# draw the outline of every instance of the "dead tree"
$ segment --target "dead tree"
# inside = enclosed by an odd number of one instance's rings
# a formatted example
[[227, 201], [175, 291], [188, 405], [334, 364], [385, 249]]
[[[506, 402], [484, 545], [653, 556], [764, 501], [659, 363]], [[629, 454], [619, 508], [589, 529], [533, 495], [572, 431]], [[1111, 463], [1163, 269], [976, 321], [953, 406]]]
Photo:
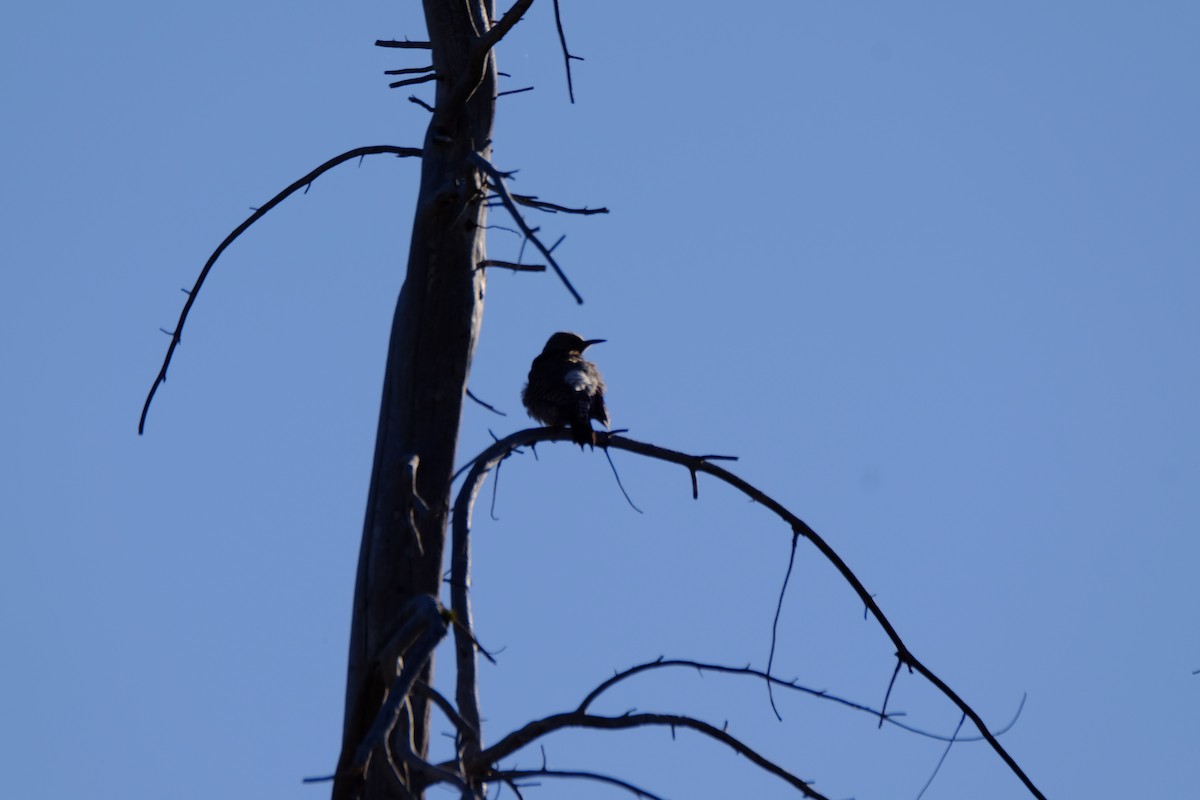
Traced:
[[[686, 661], [656, 661], [634, 667], [597, 686], [576, 708], [534, 721], [485, 744], [475, 682], [476, 643], [470, 629], [468, 536], [472, 503], [485, 476], [520, 445], [570, 438], [566, 430], [530, 429], [500, 440], [475, 460], [452, 507], [453, 462], [469, 372], [483, 311], [487, 267], [541, 268], [487, 259], [484, 234], [490, 199], [502, 206], [578, 302], [582, 302], [548, 248], [524, 219], [518, 205], [553, 212], [602, 213], [603, 209], [573, 209], [507, 191], [504, 174], [489, 161], [497, 90], [495, 48], [534, 2], [518, 0], [499, 18], [490, 0], [451, 3], [423, 0], [429, 40], [377, 42], [381, 46], [428, 55], [429, 64], [393, 70], [395, 87], [431, 83], [435, 88], [434, 104], [410, 98], [432, 113], [421, 148], [381, 145], [355, 149], [327, 161], [264, 204], [216, 248], [190, 291], [163, 364], [144, 406], [139, 432], [156, 390], [163, 383], [189, 311], [210, 269], [231, 242], [283, 200], [338, 164], [378, 153], [421, 159], [421, 175], [406, 270], [391, 329], [374, 459], [358, 565], [349, 652], [342, 746], [333, 780], [333, 800], [411, 800], [436, 783], [451, 785], [467, 800], [482, 799], [488, 781], [516, 786], [519, 779], [536, 776], [598, 780], [653, 799], [656, 795], [613, 776], [584, 772], [505, 769], [498, 762], [538, 739], [564, 727], [615, 729], [648, 726], [691, 729], [723, 744], [794, 787], [803, 797], [823, 797], [788, 769], [769, 761], [724, 729], [678, 712], [598, 716], [589, 707], [610, 685], [648, 670], [681, 666], [753, 677], [783, 689], [810, 692], [899, 725], [883, 708], [876, 710], [783, 681], [765, 671]], [[811, 540], [853, 586], [896, 647], [897, 667], [920, 673], [952, 699], [1037, 798], [1039, 792], [971, 709], [908, 650], [865, 588], [815, 532], [769, 497], [711, 463], [719, 456], [690, 456], [603, 433], [598, 444], [680, 463], [691, 472], [695, 492], [697, 472], [716, 475], [775, 511], [792, 527], [793, 545], [800, 536]], [[433, 651], [453, 628], [459, 680], [453, 702], [432, 689]], [[435, 704], [457, 730], [455, 758], [439, 764], [428, 761], [430, 709]], [[454, 521], [450, 611], [440, 604], [447, 529], [452, 509]], [[569, 82], [571, 60], [554, 6]]]

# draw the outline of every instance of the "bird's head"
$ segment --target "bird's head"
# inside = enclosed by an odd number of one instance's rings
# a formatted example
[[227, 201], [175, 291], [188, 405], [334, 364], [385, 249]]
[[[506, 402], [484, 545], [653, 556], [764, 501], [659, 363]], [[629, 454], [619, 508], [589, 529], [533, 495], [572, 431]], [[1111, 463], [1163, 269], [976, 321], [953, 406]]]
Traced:
[[572, 332], [556, 332], [548, 340], [543, 350], [543, 354], [580, 354], [589, 346], [607, 341], [602, 339], [594, 339], [588, 340], [582, 339], [579, 335]]

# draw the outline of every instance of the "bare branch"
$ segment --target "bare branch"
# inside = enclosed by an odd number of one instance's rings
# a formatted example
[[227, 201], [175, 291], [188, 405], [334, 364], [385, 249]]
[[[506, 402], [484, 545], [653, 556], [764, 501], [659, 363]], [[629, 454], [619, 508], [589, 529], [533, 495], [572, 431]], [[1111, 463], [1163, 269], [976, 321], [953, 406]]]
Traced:
[[298, 190], [309, 185], [322, 174], [347, 161], [373, 154], [390, 154], [400, 157], [420, 157], [422, 151], [418, 148], [379, 145], [357, 148], [330, 159], [290, 185], [253, 213], [221, 242], [209, 257], [190, 292], [175, 327], [170, 344], [159, 372], [146, 398], [138, 424], [139, 436], [143, 433], [149, 408], [159, 386], [165, 382], [167, 371], [176, 348], [181, 342], [182, 330], [198, 293], [212, 267], [228, 246], [250, 227], [285, 199]]
[[527, 240], [533, 243], [536, 248], [540, 251], [568, 290], [579, 304], [583, 304], [583, 298], [575, 289], [552, 255], [551, 250], [546, 247], [537, 236], [535, 231], [529, 227], [517, 208], [516, 203], [504, 185], [503, 176], [487, 159], [477, 153], [471, 153], [469, 157], [474, 164], [488, 174], [511, 216]]
[[[989, 730], [981, 718], [964, 700], [911, 653], [869, 592], [845, 562], [817, 532], [776, 500], [739, 477], [713, 463], [716, 457], [690, 455], [604, 432], [597, 432], [597, 444], [602, 447], [614, 447], [683, 466], [694, 474], [702, 472], [722, 480], [783, 519], [794, 533], [806, 537], [838, 571], [870, 611], [893, 644], [902, 663], [925, 677], [969, 718], [982, 736], [1034, 796], [1042, 800], [1046, 798]], [[475, 459], [457, 497], [454, 508], [454, 539], [452, 569], [456, 577], [452, 583], [454, 608], [465, 628], [470, 629], [468, 590], [470, 518], [475, 498], [487, 473], [517, 447], [544, 441], [570, 441], [570, 432], [560, 428], [535, 428], [516, 432], [490, 446]], [[462, 693], [464, 674], [469, 673], [467, 680], [474, 681], [474, 662], [472, 649], [459, 640], [460, 710], [464, 706]], [[471, 658], [465, 670], [461, 659], [464, 652]], [[475, 703], [473, 682], [468, 688]]]
[[565, 213], [583, 215], [607, 214], [611, 212], [605, 207], [592, 209], [587, 207], [579, 208], [572, 208], [540, 200], [535, 196], [524, 195], [513, 193], [512, 197], [517, 203], [551, 213]]
[[741, 478], [707, 461], [681, 453], [619, 437], [607, 436], [601, 446], [612, 446], [680, 464], [720, 479], [778, 515], [796, 531], [809, 540], [838, 571], [872, 613], [896, 649], [898, 658], [907, 666], [921, 674], [966, 715], [984, 738], [1035, 798], [1045, 800], [1045, 797], [1012, 757], [990, 732], [980, 716], [948, 685], [911, 653], [888, 618], [884, 615], [873, 597], [846, 563], [815, 530], [777, 501]]
[[903, 663], [902, 659], [897, 659], [897, 663], [888, 684], [881, 708], [879, 727], [882, 728], [884, 716], [885, 716], [888, 703], [892, 691]]
[[475, 43], [463, 71], [452, 88], [444, 105], [447, 113], [451, 116], [455, 115], [467, 104], [484, 80], [489, 57], [493, 48], [520, 20], [532, 4], [533, 0], [517, 0], [509, 10], [482, 36]]
[[429, 66], [388, 70], [384, 71], [384, 75], [390, 75], [413, 74], [434, 72], [435, 68], [433, 65], [429, 65]]
[[[782, 610], [784, 597], [792, 572], [794, 565], [799, 533], [793, 530], [793, 535], [788, 563], [783, 582], [781, 586], [772, 626], [771, 641], [766, 671], [769, 676], [773, 663], [777, 640], [778, 625]], [[767, 684], [770, 705], [778, 720], [782, 722], [782, 717], [776, 706], [772, 689], [772, 683], [768, 679]], [[880, 715], [881, 725], [885, 714], [881, 711]]]
[[432, 701], [453, 725], [461, 732], [474, 733], [457, 712], [452, 703], [443, 695], [430, 685], [418, 679], [414, 685], [414, 690]]
[[433, 73], [419, 77], [401, 80], [389, 83], [389, 88], [396, 88], [409, 85], [413, 85], [425, 83], [437, 80], [439, 76]]
[[522, 18], [524, 14], [531, 7], [533, 0], [518, 0], [513, 5], [492, 27], [481, 40], [478, 46], [484, 55], [494, 47]]
[[960, 719], [954, 733], [948, 742], [932, 773], [927, 781], [918, 794], [916, 800], [920, 800], [924, 795], [927, 790], [940, 770], [954, 742], [956, 741], [957, 734], [966, 720], [966, 714], [960, 716]]
[[[684, 668], [698, 671], [752, 677], [762, 679], [774, 685], [834, 703], [871, 716], [879, 716], [881, 712], [868, 706], [846, 699], [823, 690], [818, 690], [803, 686], [795, 680], [787, 681], [751, 667], [734, 667], [685, 659], [660, 659], [643, 663], [617, 673], [600, 684], [588, 695], [576, 710], [585, 712], [600, 695], [616, 684], [650, 670], [670, 668]], [[898, 721], [902, 713], [884, 715], [885, 721], [899, 728], [923, 737], [940, 741], [975, 742], [984, 740], [982, 736], [960, 737], [935, 733]], [[1013, 717], [1007, 724], [992, 733], [998, 737], [1011, 729], [1021, 714], [1025, 701], [1023, 697]]]
[[618, 486], [624, 497], [627, 502], [633, 510], [640, 514], [644, 513], [633, 501], [623, 485], [618, 471], [607, 448], [604, 452]]
[[376, 40], [375, 46], [386, 48], [411, 49], [431, 49], [431, 43], [426, 41], [410, 41], [406, 40], [402, 41], [392, 40]]
[[507, 414], [499, 410], [490, 404], [477, 397], [469, 388], [464, 391], [468, 397], [476, 403], [486, 409], [500, 416], [507, 416]]
[[517, 272], [543, 272], [547, 269], [545, 265], [537, 264], [523, 264], [506, 261], [491, 259], [484, 259], [478, 263], [479, 268], [494, 267], [508, 269]]
[[553, 770], [543, 768], [535, 770], [526, 770], [514, 769], [493, 771], [489, 776], [503, 780], [510, 783], [521, 778], [540, 777], [576, 778], [597, 781], [622, 788], [638, 797], [645, 798], [649, 800], [666, 800], [660, 796], [630, 783], [614, 777], [597, 773], [585, 771], [575, 771]]
[[511, 95], [528, 92], [534, 90], [534, 86], [530, 86], [511, 90], [498, 91], [495, 96], [498, 97]]
[[471, 772], [489, 769], [489, 765], [512, 754], [539, 738], [553, 732], [570, 727], [606, 730], [614, 730], [654, 726], [689, 729], [722, 743], [764, 770], [780, 778], [801, 792], [804, 796], [818, 800], [827, 800], [825, 796], [813, 790], [807, 782], [766, 758], [732, 735], [726, 730], [694, 718], [682, 715], [654, 713], [630, 713], [615, 718], [576, 712], [552, 715], [532, 722], [506, 736], [494, 745], [484, 750], [475, 759], [465, 759], [466, 769]]
[[559, 0], [553, 0], [553, 6], [556, 28], [563, 56], [570, 101], [573, 105], [575, 102], [571, 69], [571, 60], [584, 60], [581, 58], [570, 54], [568, 49], [561, 17]]
[[408, 99], [411, 102], [418, 105], [431, 113], [435, 112], [435, 108], [431, 105], [412, 94]]
[[[370, 729], [358, 748], [349, 772], [362, 774], [366, 771], [373, 751], [387, 742], [406, 703], [413, 684], [436, 646], [447, 633], [448, 621], [436, 599], [431, 595], [416, 595], [405, 607], [403, 617], [407, 620], [385, 649], [380, 669], [393, 676], [386, 700], [380, 707]], [[402, 660], [403, 667], [397, 672], [395, 664]]]

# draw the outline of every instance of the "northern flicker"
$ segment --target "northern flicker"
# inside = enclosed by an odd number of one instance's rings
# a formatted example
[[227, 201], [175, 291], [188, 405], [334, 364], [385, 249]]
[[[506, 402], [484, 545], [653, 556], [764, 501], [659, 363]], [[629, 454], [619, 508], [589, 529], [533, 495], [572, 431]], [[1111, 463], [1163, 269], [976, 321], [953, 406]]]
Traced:
[[557, 332], [550, 337], [541, 354], [533, 360], [526, 385], [522, 392], [522, 401], [531, 417], [549, 427], [571, 426], [573, 442], [595, 446], [595, 434], [590, 423], [593, 418], [608, 427], [609, 419], [604, 400], [605, 383], [595, 364], [583, 358], [582, 353], [589, 346], [605, 341], [601, 339], [584, 340], [575, 333]]

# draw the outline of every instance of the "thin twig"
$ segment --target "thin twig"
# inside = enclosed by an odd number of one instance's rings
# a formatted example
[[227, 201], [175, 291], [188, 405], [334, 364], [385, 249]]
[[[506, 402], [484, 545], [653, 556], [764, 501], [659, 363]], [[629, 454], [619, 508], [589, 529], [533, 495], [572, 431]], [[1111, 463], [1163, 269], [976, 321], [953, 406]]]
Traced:
[[569, 53], [562, 23], [559, 4], [559, 0], [554, 0], [553, 5], [556, 27], [563, 55], [570, 101], [573, 105], [575, 102], [571, 69], [571, 60], [583, 60], [581, 57], [573, 56]]
[[493, 259], [484, 259], [478, 263], [478, 267], [482, 268], [491, 267], [502, 268], [511, 270], [515, 272], [543, 272], [547, 269], [545, 265], [537, 264], [523, 264], [512, 262]]
[[620, 476], [608, 450], [604, 448], [604, 452], [619, 488], [630, 507], [640, 514], [645, 514], [632, 500], [622, 483]]
[[512, 193], [512, 197], [517, 203], [551, 213], [566, 213], [580, 215], [610, 214], [609, 209], [605, 207], [595, 208], [572, 208], [540, 200], [535, 196]]
[[511, 769], [494, 771], [488, 776], [509, 782], [522, 778], [535, 777], [579, 778], [604, 783], [624, 789], [638, 797], [645, 798], [649, 800], [665, 800], [665, 798], [625, 781], [615, 777], [587, 771], [576, 771], [554, 770], [544, 768], [535, 770]]
[[426, 41], [410, 41], [406, 40], [402, 41], [392, 40], [376, 40], [375, 46], [386, 48], [411, 49], [431, 49], [431, 43]]
[[431, 113], [435, 111], [435, 107], [414, 95], [412, 95], [407, 99], [411, 102], [423, 108]]
[[927, 781], [918, 794], [915, 800], [921, 800], [927, 790], [940, 770], [952, 746], [956, 740], [957, 734], [963, 725], [966, 719], [966, 715], [962, 714], [954, 733], [948, 742], [932, 773]]
[[460, 731], [470, 731], [470, 727], [461, 717], [448, 699], [434, 688], [423, 681], [419, 680], [414, 684], [414, 689], [433, 702], [442, 712], [445, 717]]
[[495, 96], [498, 98], [503, 96], [507, 96], [532, 91], [536, 87], [530, 86], [521, 88], [509, 90], [498, 91]]
[[187, 298], [172, 335], [172, 339], [161, 367], [146, 398], [138, 424], [138, 434], [143, 434], [148, 411], [159, 385], [165, 382], [167, 371], [176, 348], [181, 342], [181, 334], [191, 308], [210, 270], [227, 247], [249, 228], [281, 202], [299, 189], [309, 186], [316, 178], [342, 163], [373, 154], [390, 154], [400, 157], [421, 157], [422, 151], [418, 148], [379, 145], [357, 148], [330, 159], [290, 185], [257, 209], [222, 241], [208, 258]]
[[492, 483], [492, 494], [491, 503], [489, 511], [489, 515], [493, 521], [500, 521], [495, 512], [499, 481], [503, 462], [496, 465], [495, 474]]
[[[795, 680], [787, 681], [751, 667], [735, 667], [683, 659], [660, 659], [642, 663], [617, 673], [600, 684], [582, 701], [576, 711], [586, 711], [601, 694], [621, 682], [647, 671], [669, 668], [686, 668], [698, 671], [760, 678], [774, 685], [824, 700], [873, 716], [879, 715], [878, 711], [868, 706], [846, 699], [823, 690], [818, 690], [803, 686]], [[897, 720], [898, 713], [886, 716], [886, 721], [897, 727], [923, 737], [941, 741], [949, 741], [950, 737], [915, 727]], [[1013, 718], [1003, 727], [993, 733], [998, 736], [1008, 731], [1020, 716], [1024, 703], [1023, 697]], [[982, 741], [982, 736], [956, 738], [961, 742]]]
[[[790, 580], [794, 564], [798, 540], [800, 535], [798, 531], [793, 531], [793, 535], [789, 559], [782, 586], [781, 586], [772, 626], [771, 641], [766, 671], [769, 676], [771, 672], [776, 646], [778, 625], [781, 614], [785, 592]], [[782, 721], [782, 717], [775, 703], [772, 687], [772, 682], [768, 680], [767, 685], [770, 704], [777, 720]]]
[[468, 388], [464, 391], [468, 397], [476, 403], [488, 410], [500, 416], [508, 416], [505, 412], [500, 411], [490, 404], [480, 399]]
[[894, 686], [903, 663], [901, 659], [897, 658], [897, 663], [888, 684], [880, 711], [880, 721], [878, 727], [882, 728], [884, 718], [889, 700]]

